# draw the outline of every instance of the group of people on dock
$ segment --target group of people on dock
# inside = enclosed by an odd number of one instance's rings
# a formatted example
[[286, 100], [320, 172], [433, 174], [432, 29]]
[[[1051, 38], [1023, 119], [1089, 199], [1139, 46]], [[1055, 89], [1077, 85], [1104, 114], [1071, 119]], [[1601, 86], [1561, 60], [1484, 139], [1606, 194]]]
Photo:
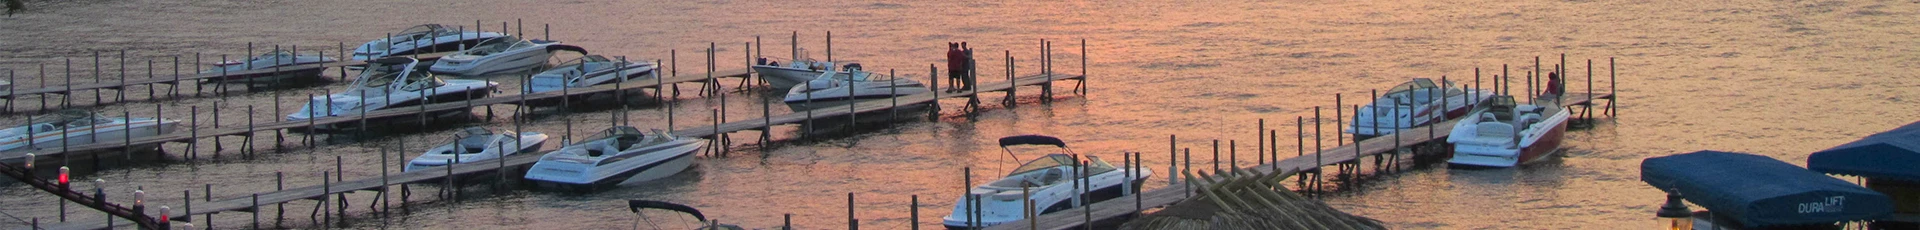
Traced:
[[948, 92], [955, 92], [972, 90], [975, 83], [975, 77], [972, 70], [975, 66], [972, 49], [966, 46], [966, 42], [953, 43], [949, 42], [949, 48], [946, 55], [949, 72], [948, 85], [953, 86], [946, 90]]

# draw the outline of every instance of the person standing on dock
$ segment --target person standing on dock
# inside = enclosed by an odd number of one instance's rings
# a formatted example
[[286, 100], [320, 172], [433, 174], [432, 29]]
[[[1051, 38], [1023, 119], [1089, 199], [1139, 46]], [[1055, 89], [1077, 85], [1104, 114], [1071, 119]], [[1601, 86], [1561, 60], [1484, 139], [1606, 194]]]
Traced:
[[964, 57], [965, 64], [964, 66], [966, 70], [962, 78], [963, 85], [960, 90], [965, 91], [972, 90], [976, 82], [976, 72], [974, 71], [976, 67], [973, 50], [963, 41], [959, 44]]
[[966, 72], [962, 69], [965, 65], [965, 58], [958, 43], [954, 43], [950, 42], [948, 51], [946, 52], [948, 75], [948, 85], [951, 87], [945, 91], [952, 92], [956, 91], [961, 87], [960, 79]]

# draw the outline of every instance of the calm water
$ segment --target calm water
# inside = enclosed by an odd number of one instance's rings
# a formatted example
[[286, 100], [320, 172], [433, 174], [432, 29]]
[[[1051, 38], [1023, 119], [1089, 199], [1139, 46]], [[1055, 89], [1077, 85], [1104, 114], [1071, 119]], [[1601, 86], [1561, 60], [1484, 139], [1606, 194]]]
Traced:
[[[1017, 56], [1022, 75], [1035, 72], [1039, 39], [1057, 39], [1059, 72], [1079, 73], [1078, 39], [1088, 39], [1092, 94], [1045, 105], [1030, 102], [1012, 109], [994, 105], [975, 119], [952, 116], [847, 137], [736, 148], [729, 158], [701, 158], [693, 169], [661, 181], [585, 195], [516, 190], [496, 193], [474, 185], [458, 204], [435, 200], [435, 186], [418, 187], [412, 210], [390, 219], [373, 218], [364, 207], [372, 193], [351, 194], [355, 228], [632, 228], [637, 218], [624, 210], [622, 199], [655, 199], [692, 205], [725, 222], [751, 227], [776, 227], [786, 212], [805, 228], [844, 228], [846, 193], [857, 193], [857, 215], [868, 228], [900, 229], [912, 221], [935, 226], [961, 190], [962, 167], [974, 167], [976, 184], [1016, 165], [991, 143], [999, 136], [1046, 133], [1066, 138], [1077, 152], [1112, 158], [1122, 151], [1146, 151], [1147, 163], [1164, 172], [1168, 135], [1180, 135], [1180, 146], [1205, 151], [1212, 139], [1241, 140], [1241, 149], [1251, 153], [1257, 119], [1269, 119], [1271, 128], [1291, 133], [1290, 117], [1312, 116], [1312, 106], [1331, 106], [1336, 93], [1352, 97], [1416, 77], [1470, 78], [1475, 67], [1491, 72], [1504, 64], [1531, 69], [1531, 57], [1567, 54], [1574, 69], [1572, 89], [1584, 90], [1584, 59], [1618, 57], [1621, 115], [1595, 128], [1572, 132], [1560, 159], [1520, 169], [1471, 171], [1423, 168], [1372, 181], [1327, 200], [1334, 207], [1403, 228], [1616, 228], [1646, 223], [1663, 197], [1638, 179], [1638, 163], [1642, 158], [1706, 149], [1752, 152], [1803, 165], [1806, 154], [1915, 120], [1920, 83], [1911, 71], [1920, 60], [1913, 19], [1920, 6], [1911, 1], [1400, 1], [1214, 1], [1186, 3], [1147, 1], [983, 2], [867, 2], [603, 1], [209, 1], [139, 0], [131, 1], [32, 2], [25, 14], [0, 19], [0, 65], [24, 76], [37, 76], [38, 64], [50, 64], [49, 75], [62, 75], [62, 58], [75, 58], [75, 82], [92, 82], [92, 51], [107, 52], [105, 80], [119, 78], [113, 55], [126, 50], [133, 76], [144, 76], [146, 60], [157, 60], [158, 72], [170, 73], [172, 55], [242, 56], [246, 46], [294, 45], [329, 52], [422, 22], [499, 28], [502, 21], [525, 20], [525, 37], [542, 38], [541, 25], [552, 24], [551, 38], [604, 54], [659, 60], [678, 49], [682, 73], [698, 72], [707, 42], [718, 43], [721, 69], [743, 67], [743, 44], [762, 35], [767, 56], [787, 57], [790, 33], [798, 30], [801, 44], [823, 58], [825, 31], [834, 31], [834, 59], [864, 61], [869, 68], [894, 69], [924, 80], [927, 65], [941, 62], [944, 41], [967, 41], [985, 56], [981, 72], [998, 73], [1003, 51]], [[405, 146], [410, 157], [427, 142], [445, 141], [454, 129], [443, 128], [364, 141], [333, 141], [317, 149], [236, 158], [237, 138], [223, 139], [228, 151], [210, 160], [211, 142], [202, 142], [200, 160], [182, 160], [186, 145], [167, 145], [170, 163], [115, 167], [82, 178], [108, 180], [115, 200], [139, 186], [151, 192], [153, 204], [176, 205], [185, 189], [198, 199], [205, 184], [213, 184], [216, 200], [272, 190], [274, 172], [286, 172], [289, 186], [313, 185], [342, 158], [348, 179], [378, 176], [379, 149]], [[272, 120], [301, 106], [298, 96], [343, 88], [338, 85], [105, 106], [100, 111], [148, 116], [186, 117], [192, 105], [208, 109], [219, 103], [222, 127], [245, 123], [245, 106], [255, 106], [254, 119]], [[34, 217], [49, 223], [56, 215], [55, 198], [16, 183], [0, 188], [0, 225], [18, 228]], [[611, 112], [542, 115], [525, 130], [561, 134], [586, 135], [610, 125]], [[686, 96], [673, 103], [676, 127], [708, 123], [721, 99]], [[763, 91], [725, 95], [730, 119], [758, 118]], [[630, 109], [628, 122], [643, 128], [666, 128], [665, 110], [655, 105]], [[289, 227], [313, 227], [305, 217], [312, 202], [288, 204]], [[247, 214], [216, 215], [216, 227], [244, 227]], [[907, 213], [910, 195], [919, 195], [924, 211], [916, 220]], [[71, 221], [101, 221], [101, 213], [75, 209]], [[776, 139], [794, 139], [795, 127], [776, 128]], [[678, 228], [671, 217], [654, 217], [663, 227]], [[735, 143], [752, 143], [754, 132], [737, 135]], [[37, 86], [39, 79], [21, 78], [16, 85]], [[484, 126], [510, 129], [512, 124], [496, 120]], [[511, 88], [519, 85], [510, 77], [493, 77]], [[282, 95], [276, 114], [272, 91]], [[299, 147], [299, 134], [284, 142]], [[272, 146], [270, 135], [256, 145]]]

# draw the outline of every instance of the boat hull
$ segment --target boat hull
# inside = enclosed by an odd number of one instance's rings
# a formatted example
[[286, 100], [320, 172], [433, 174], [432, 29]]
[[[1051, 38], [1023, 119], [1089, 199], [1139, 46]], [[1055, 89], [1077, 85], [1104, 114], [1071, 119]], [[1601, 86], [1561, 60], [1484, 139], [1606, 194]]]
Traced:
[[99, 143], [123, 142], [128, 139], [136, 139], [170, 133], [177, 130], [179, 121], [167, 120], [156, 121], [149, 120], [131, 122], [131, 129], [126, 125], [105, 125], [88, 128], [70, 129], [60, 132], [48, 134], [36, 134], [32, 139], [22, 139], [0, 142], [0, 153], [20, 153], [42, 151], [65, 151], [61, 149], [66, 146], [78, 146]]
[[755, 72], [759, 74], [764, 80], [776, 90], [785, 90], [815, 78], [826, 72], [805, 69], [782, 67], [759, 65], [753, 67]]
[[[420, 104], [429, 102], [440, 103], [448, 103], [489, 97], [497, 86], [492, 84], [488, 84], [483, 88], [475, 88], [471, 90], [461, 90], [457, 92], [442, 91], [423, 100], [419, 98], [404, 98], [385, 106], [366, 110], [367, 113], [386, 110], [396, 109], [419, 108]], [[360, 122], [346, 122], [342, 123], [320, 124], [305, 128], [294, 128], [295, 131], [312, 132], [328, 132], [343, 131], [362, 128]], [[365, 121], [369, 126], [394, 122], [418, 122], [421, 117], [416, 116], [399, 116], [380, 118], [370, 118]], [[450, 118], [471, 111], [459, 110], [450, 110], [427, 114], [427, 118], [434, 119]], [[292, 121], [311, 119], [297, 115], [312, 113], [304, 110], [289, 116], [287, 120]], [[329, 115], [320, 118], [333, 117], [352, 117], [358, 115], [359, 111], [354, 111], [350, 114]], [[381, 98], [372, 98], [371, 100], [384, 100]]]
[[[1141, 177], [1127, 180], [1125, 169], [1095, 175], [1092, 180], [1093, 190], [1080, 194], [1087, 199], [1081, 203], [1090, 204], [1121, 197], [1130, 189], [1137, 191], [1147, 178], [1151, 178], [1153, 171], [1142, 168]], [[973, 221], [976, 227], [984, 227], [1022, 220], [1024, 203], [1021, 199], [1003, 200], [985, 197], [978, 199], [982, 212], [978, 213], [979, 219]], [[1039, 213], [1043, 215], [1076, 207], [1070, 184], [1057, 184], [1052, 186], [1031, 190], [1035, 197], [1031, 197], [1038, 207], [1042, 207]], [[956, 205], [954, 211], [942, 219], [943, 225], [949, 229], [969, 229], [968, 209], [966, 205]], [[958, 204], [963, 204], [968, 201], [965, 197], [954, 202]]]
[[462, 55], [449, 56], [436, 61], [429, 69], [432, 73], [464, 76], [475, 76], [525, 70], [547, 63], [547, 59], [552, 55], [544, 50], [543, 45], [526, 48], [513, 52], [477, 57]]
[[[447, 144], [431, 149], [428, 154], [424, 154], [411, 160], [403, 167], [403, 172], [413, 171], [440, 167], [446, 165], [448, 160], [454, 160], [453, 164], [467, 164], [470, 162], [499, 159], [502, 156], [495, 154], [490, 150], [467, 157], [461, 157], [456, 160], [452, 157], [441, 154], [432, 154], [433, 151], [444, 151], [451, 150], [455, 144]], [[511, 155], [523, 153], [527, 153], [539, 150], [550, 137], [545, 134], [534, 132], [529, 132], [518, 136], [522, 144], [512, 152], [509, 152], [505, 155]], [[499, 146], [504, 143], [493, 143], [493, 146]]]
[[695, 154], [707, 144], [707, 140], [695, 140], [669, 147], [658, 149], [653, 153], [641, 153], [645, 154], [669, 154], [669, 157], [648, 159], [637, 157], [607, 164], [586, 168], [591, 177], [570, 176], [565, 174], [579, 174], [570, 172], [564, 173], [548, 173], [559, 168], [536, 163], [529, 171], [525, 178], [533, 182], [538, 187], [545, 189], [586, 192], [605, 189], [623, 185], [649, 181], [674, 175], [690, 167]]

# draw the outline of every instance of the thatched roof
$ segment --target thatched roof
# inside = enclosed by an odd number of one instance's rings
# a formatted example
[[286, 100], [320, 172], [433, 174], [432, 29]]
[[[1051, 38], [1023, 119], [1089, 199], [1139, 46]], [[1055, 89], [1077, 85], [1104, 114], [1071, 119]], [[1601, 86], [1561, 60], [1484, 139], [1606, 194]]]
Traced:
[[1122, 225], [1120, 229], [1130, 230], [1149, 229], [1387, 229], [1377, 220], [1348, 214], [1334, 209], [1322, 202], [1296, 194], [1275, 182], [1293, 175], [1293, 171], [1261, 175], [1237, 171], [1232, 173], [1237, 175], [1217, 179], [1202, 172], [1201, 178], [1207, 182], [1195, 180], [1188, 183], [1200, 183], [1205, 189], [1198, 190], [1194, 196], [1154, 213], [1134, 219]]

